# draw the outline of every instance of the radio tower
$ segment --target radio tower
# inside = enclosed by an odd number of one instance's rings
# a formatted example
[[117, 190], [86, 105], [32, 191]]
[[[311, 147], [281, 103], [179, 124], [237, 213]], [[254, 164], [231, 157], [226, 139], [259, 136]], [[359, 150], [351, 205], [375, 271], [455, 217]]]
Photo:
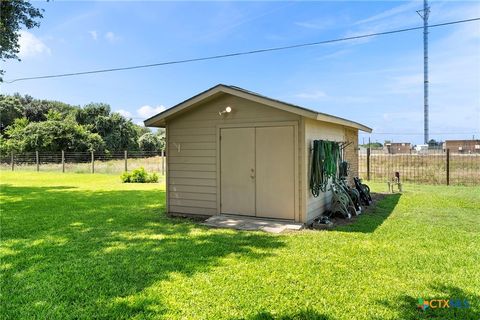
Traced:
[[428, 145], [429, 139], [429, 113], [428, 92], [429, 87], [428, 72], [428, 20], [430, 11], [430, 7], [428, 5], [428, 1], [424, 0], [424, 6], [423, 10], [418, 10], [417, 12], [424, 21], [424, 143]]

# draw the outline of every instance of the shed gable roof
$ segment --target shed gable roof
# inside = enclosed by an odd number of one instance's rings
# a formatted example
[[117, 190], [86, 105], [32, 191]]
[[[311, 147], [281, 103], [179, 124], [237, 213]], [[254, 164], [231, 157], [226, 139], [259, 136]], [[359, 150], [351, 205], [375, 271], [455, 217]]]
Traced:
[[319, 112], [278, 100], [267, 97], [238, 87], [219, 84], [188, 99], [144, 121], [145, 126], [150, 127], [164, 127], [167, 119], [179, 114], [187, 111], [199, 104], [214, 98], [221, 94], [228, 94], [263, 104], [267, 106], [293, 113], [308, 118], [321, 121], [338, 124], [358, 129], [370, 133], [372, 129], [364, 125], [350, 120]]

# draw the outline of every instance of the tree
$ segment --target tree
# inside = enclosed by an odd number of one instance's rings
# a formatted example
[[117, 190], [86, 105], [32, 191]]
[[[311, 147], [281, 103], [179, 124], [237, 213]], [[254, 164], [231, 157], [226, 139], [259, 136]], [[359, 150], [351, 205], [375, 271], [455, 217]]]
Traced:
[[45, 121], [48, 113], [53, 110], [61, 114], [62, 118], [66, 118], [70, 114], [74, 115], [78, 108], [62, 102], [47, 100], [43, 100], [33, 99], [28, 102], [28, 99], [22, 100], [26, 102], [23, 108], [24, 110], [24, 116], [30, 121], [37, 122], [41, 121]]
[[145, 151], [158, 151], [162, 149], [164, 145], [162, 140], [160, 136], [151, 132], [148, 132], [144, 134], [138, 139], [138, 142], [140, 150]]
[[[13, 96], [5, 95], [0, 95], [1, 127], [2, 138], [0, 148], [2, 152], [6, 150], [25, 151], [58, 151], [62, 150], [69, 151], [103, 150], [108, 151], [139, 150], [139, 138], [150, 131], [149, 129], [135, 124], [118, 113], [112, 113], [109, 105], [102, 103], [91, 103], [82, 108], [57, 101], [35, 99], [28, 95], [13, 94]], [[164, 138], [159, 130], [154, 138], [160, 140], [155, 142], [156, 150], [162, 149]], [[72, 140], [70, 144], [66, 142], [67, 137]]]
[[13, 124], [9, 125], [5, 131], [5, 137], [6, 137], [5, 141], [2, 141], [1, 150], [2, 148], [2, 153], [14, 150], [17, 151], [22, 151], [25, 149], [24, 132], [29, 123], [26, 118], [18, 118], [14, 120]]
[[27, 94], [26, 94], [23, 96], [19, 93], [18, 92], [13, 94], [14, 97], [20, 100], [20, 101], [23, 106], [27, 105], [33, 101], [34, 99], [33, 97]]
[[[40, 25], [39, 19], [43, 18], [43, 10], [34, 7], [32, 4], [25, 0], [2, 0], [0, 3], [0, 60], [5, 61], [8, 59], [16, 59], [21, 60], [17, 57], [20, 49], [19, 42], [20, 31], [22, 27], [26, 27], [27, 29], [31, 29]], [[2, 82], [2, 76], [5, 72], [0, 69], [0, 82]]]
[[360, 145], [363, 147], [369, 148], [367, 147], [374, 148], [381, 148], [384, 146], [381, 143], [377, 142], [372, 142], [372, 143]]
[[132, 150], [138, 150], [138, 144], [139, 132], [137, 129], [135, 124], [128, 120], [118, 113], [112, 113], [111, 115], [103, 116], [99, 116], [95, 119], [93, 119], [93, 123], [89, 124], [92, 132], [97, 133], [104, 139], [107, 150], [111, 151]]
[[84, 125], [90, 124], [94, 125], [96, 121], [99, 117], [108, 117], [111, 110], [109, 104], [99, 103], [90, 103], [81, 108], [78, 109], [76, 115], [76, 120], [79, 124]]
[[160, 141], [161, 145], [161, 149], [165, 149], [166, 145], [166, 132], [164, 128], [159, 128], [156, 133], [157, 136]]
[[432, 139], [428, 141], [428, 147], [431, 148], [439, 148], [437, 147], [441, 146], [441, 142], [437, 142], [436, 140]]
[[23, 112], [23, 108], [19, 99], [13, 96], [8, 96], [0, 95], [0, 132], [4, 133], [4, 131], [9, 125], [13, 124], [15, 119], [22, 117]]
[[12, 96], [8, 95], [0, 95], [0, 131], [3, 132], [6, 128], [8, 126], [12, 124], [16, 118], [26, 117], [29, 121], [34, 122], [44, 121], [47, 120], [47, 115], [49, 111], [53, 110], [60, 113], [61, 117], [65, 119], [70, 116], [73, 116], [79, 107], [73, 106], [59, 101], [43, 100], [35, 99], [28, 95], [23, 96], [17, 93]]
[[25, 118], [16, 119], [13, 125], [9, 126], [5, 133], [8, 138], [5, 148], [9, 151], [14, 150], [19, 152], [30, 151], [48, 151], [53, 152], [62, 150], [69, 151], [103, 151], [105, 144], [100, 135], [91, 132], [86, 128], [71, 120], [66, 121], [61, 119], [61, 114], [55, 111], [51, 111], [48, 115], [48, 120], [40, 122], [30, 122]]

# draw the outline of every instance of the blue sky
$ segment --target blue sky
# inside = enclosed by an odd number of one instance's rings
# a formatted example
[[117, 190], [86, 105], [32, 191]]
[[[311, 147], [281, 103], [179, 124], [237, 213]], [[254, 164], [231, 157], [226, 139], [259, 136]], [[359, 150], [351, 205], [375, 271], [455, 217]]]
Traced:
[[[219, 83], [235, 85], [275, 98], [360, 122], [373, 128], [372, 141], [394, 140], [423, 143], [423, 45], [422, 30], [412, 32], [333, 44], [232, 58], [138, 70], [65, 78], [27, 81], [1, 85], [1, 93], [19, 93], [81, 105], [91, 102], [104, 102], [138, 122], [195, 94]], [[45, 9], [41, 28], [21, 32], [21, 62], [9, 61], [3, 67], [6, 71], [5, 79], [143, 64], [294, 44], [421, 25], [422, 21], [416, 12], [424, 6], [421, 1], [287, 2], [138, 2], [130, 1], [76, 2], [51, 1], [33, 3]], [[480, 22], [430, 29], [430, 138], [443, 139], [480, 137]], [[432, 1], [430, 23], [480, 17], [480, 2]], [[370, 135], [361, 134], [361, 141]]]

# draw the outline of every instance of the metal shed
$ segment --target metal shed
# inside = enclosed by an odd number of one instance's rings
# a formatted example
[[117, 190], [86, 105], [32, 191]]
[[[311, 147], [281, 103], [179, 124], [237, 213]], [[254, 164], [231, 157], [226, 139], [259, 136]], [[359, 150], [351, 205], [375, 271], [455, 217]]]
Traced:
[[351, 142], [345, 150], [346, 159], [350, 162], [352, 176], [358, 176], [358, 130], [371, 132], [370, 128], [356, 122], [311, 110], [263, 96], [237, 87], [219, 84], [146, 120], [145, 126], [166, 128], [166, 150], [167, 158], [166, 185], [167, 213], [174, 215], [197, 215], [208, 216], [220, 214], [231, 214], [288, 220], [307, 223], [322, 213], [328, 206], [331, 195], [328, 191], [316, 198], [311, 196], [308, 185], [309, 167], [312, 141], [318, 139]]

